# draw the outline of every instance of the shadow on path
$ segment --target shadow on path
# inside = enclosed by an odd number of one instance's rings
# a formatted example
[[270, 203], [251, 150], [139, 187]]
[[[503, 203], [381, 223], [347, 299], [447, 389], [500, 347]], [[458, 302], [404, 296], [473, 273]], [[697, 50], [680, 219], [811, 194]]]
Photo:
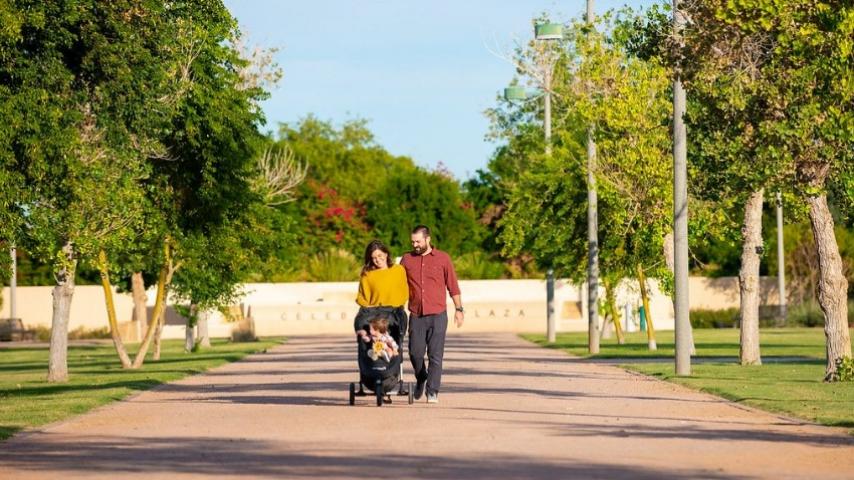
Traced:
[[469, 478], [489, 478], [495, 480], [534, 478], [615, 478], [619, 479], [702, 478], [739, 478], [707, 470], [675, 469], [660, 470], [635, 466], [630, 467], [587, 461], [549, 460], [518, 457], [488, 458], [484, 455], [473, 457], [440, 457], [428, 455], [389, 455], [381, 458], [343, 452], [317, 454], [291, 446], [256, 440], [224, 439], [202, 439], [195, 437], [167, 437], [132, 440], [116, 437], [103, 438], [72, 445], [65, 444], [58, 438], [48, 442], [34, 440], [16, 449], [14, 455], [0, 452], [0, 463], [24, 470], [35, 471], [61, 470], [75, 472], [108, 471], [118, 475], [133, 473], [158, 474], [197, 474], [223, 476], [300, 478], [331, 477], [350, 478], [366, 476], [373, 478], [428, 478], [440, 480], [455, 480]]

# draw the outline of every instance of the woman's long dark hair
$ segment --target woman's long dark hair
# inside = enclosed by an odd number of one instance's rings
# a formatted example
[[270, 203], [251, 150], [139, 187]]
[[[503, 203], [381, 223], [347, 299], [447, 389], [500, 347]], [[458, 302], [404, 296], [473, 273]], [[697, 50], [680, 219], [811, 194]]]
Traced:
[[364, 275], [368, 272], [377, 268], [373, 263], [372, 257], [372, 253], [377, 250], [383, 251], [387, 256], [387, 267], [393, 267], [393, 259], [387, 246], [382, 242], [378, 240], [372, 240], [367, 246], [365, 251], [364, 262], [360, 275]]

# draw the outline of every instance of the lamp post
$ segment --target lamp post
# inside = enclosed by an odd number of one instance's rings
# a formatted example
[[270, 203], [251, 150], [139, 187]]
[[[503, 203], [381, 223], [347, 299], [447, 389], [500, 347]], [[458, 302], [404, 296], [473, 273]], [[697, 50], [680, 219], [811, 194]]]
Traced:
[[[551, 155], [551, 81], [552, 77], [553, 63], [549, 62], [544, 71], [544, 123], [545, 151], [547, 155]], [[556, 324], [554, 302], [555, 281], [553, 268], [547, 269], [547, 341], [552, 344], [556, 339]], [[550, 41], [563, 39], [562, 24], [550, 23], [540, 24], [535, 26], [535, 38], [539, 41]]]
[[[588, 269], [587, 273], [588, 293], [587, 297], [588, 327], [588, 350], [590, 354], [599, 354], [598, 310], [598, 286], [599, 272], [598, 249], [598, 198], [595, 175], [596, 165], [596, 146], [593, 134], [593, 126], [588, 127], [587, 144], [587, 171], [588, 193]], [[586, 9], [586, 21], [591, 31], [595, 20], [595, 14], [592, 0], [587, 0]]]
[[[551, 87], [552, 69], [553, 65], [549, 65], [545, 70], [544, 75], [544, 122], [545, 150], [547, 155], [551, 155]], [[553, 268], [547, 269], [547, 341], [552, 344], [556, 339], [556, 326], [554, 300], [555, 281]], [[540, 41], [558, 40], [562, 38], [562, 25], [549, 23], [547, 24], [540, 24], [535, 27], [535, 38]]]
[[[552, 268], [548, 268], [547, 273], [546, 287], [547, 293], [547, 336], [548, 342], [553, 343], [556, 339], [556, 324], [554, 316], [554, 272]], [[508, 101], [524, 101], [535, 98], [540, 97], [540, 92], [528, 92], [523, 87], [517, 86], [512, 86], [504, 88], [504, 98]], [[544, 125], [545, 139], [545, 150], [547, 155], [551, 155], [551, 144], [550, 146], [551, 135], [550, 94], [548, 89], [551, 85], [546, 85], [545, 93], [543, 93], [545, 105]]]
[[[675, 371], [678, 376], [691, 375], [691, 339], [689, 311], [688, 272], [688, 209], [687, 186], [687, 141], [684, 120], [686, 97], [678, 71], [674, 77], [673, 90], [673, 159], [674, 181], [673, 201], [674, 215], [674, 280], [675, 346]], [[684, 28], [685, 20], [679, 9], [679, 0], [673, 0], [673, 34], [679, 41]]]
[[[542, 66], [542, 95], [544, 99], [544, 131], [545, 151], [546, 155], [551, 155], [551, 85], [553, 62], [546, 60]], [[547, 291], [547, 341], [553, 343], [556, 339], [556, 325], [554, 301], [555, 281], [553, 268], [548, 268], [547, 273], [546, 287]], [[559, 40], [563, 38], [563, 25], [556, 23], [544, 23], [535, 25], [535, 40], [540, 41], [548, 41]], [[522, 86], [511, 86], [504, 89], [504, 98], [509, 101], [523, 101], [539, 95], [529, 95]]]

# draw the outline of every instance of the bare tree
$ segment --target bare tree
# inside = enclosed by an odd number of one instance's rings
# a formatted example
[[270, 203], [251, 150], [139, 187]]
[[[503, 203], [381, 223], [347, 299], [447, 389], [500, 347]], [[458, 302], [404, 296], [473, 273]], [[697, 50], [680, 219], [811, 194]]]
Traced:
[[294, 200], [294, 190], [305, 180], [308, 169], [308, 164], [303, 164], [296, 160], [292, 150], [286, 146], [277, 149], [268, 148], [258, 159], [257, 164], [259, 171], [259, 176], [256, 183], [256, 190], [263, 195], [264, 203], [269, 206], [280, 205]]

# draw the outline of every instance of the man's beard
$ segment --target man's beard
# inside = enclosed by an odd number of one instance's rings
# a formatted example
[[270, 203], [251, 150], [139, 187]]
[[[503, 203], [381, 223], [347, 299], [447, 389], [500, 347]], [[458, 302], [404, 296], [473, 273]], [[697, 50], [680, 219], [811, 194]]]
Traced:
[[421, 254], [425, 251], [425, 249], [419, 246], [414, 246], [416, 247], [413, 247], [415, 253], [420, 255]]

